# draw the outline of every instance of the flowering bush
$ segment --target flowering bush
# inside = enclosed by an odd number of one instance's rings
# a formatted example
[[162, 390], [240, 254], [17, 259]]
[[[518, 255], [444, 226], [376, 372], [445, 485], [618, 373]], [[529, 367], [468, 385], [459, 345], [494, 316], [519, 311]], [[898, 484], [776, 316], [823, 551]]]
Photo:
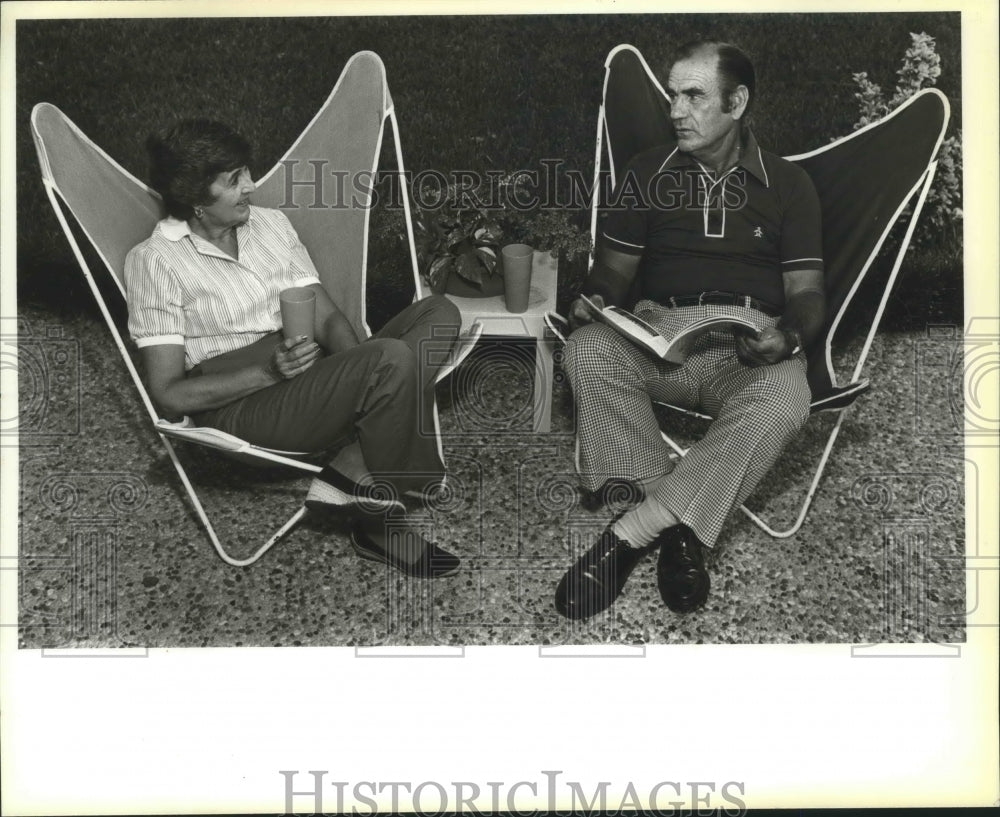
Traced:
[[[904, 55], [902, 65], [897, 72], [899, 79], [891, 97], [887, 100], [881, 87], [868, 79], [867, 71], [851, 75], [859, 90], [854, 96], [859, 101], [860, 117], [854, 126], [855, 130], [882, 118], [924, 87], [934, 86], [941, 73], [940, 58], [936, 52], [934, 38], [925, 33], [911, 34], [911, 45]], [[920, 223], [914, 233], [913, 244], [923, 246], [940, 243], [943, 236], [949, 236], [957, 242], [961, 237], [961, 178], [962, 172], [961, 131], [943, 141], [938, 154], [938, 165], [934, 182], [925, 201]]]

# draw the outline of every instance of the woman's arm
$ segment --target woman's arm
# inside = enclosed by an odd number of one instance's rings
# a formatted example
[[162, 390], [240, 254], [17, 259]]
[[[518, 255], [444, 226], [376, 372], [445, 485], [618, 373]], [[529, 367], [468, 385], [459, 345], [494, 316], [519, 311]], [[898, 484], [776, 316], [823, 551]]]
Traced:
[[183, 416], [218, 408], [262, 389], [298, 375], [307, 370], [321, 354], [319, 346], [303, 339], [292, 339], [276, 344], [274, 352], [267, 364], [249, 365], [233, 372], [186, 377], [184, 367], [184, 346], [177, 344], [161, 344], [142, 347], [142, 352], [151, 398], [167, 419], [175, 420]]
[[[315, 338], [327, 353], [332, 355], [358, 345], [361, 340], [348, 320], [334, 303], [325, 289], [320, 283], [307, 284], [316, 293], [314, 326]], [[290, 271], [294, 280], [305, 278], [319, 279], [319, 274], [307, 250], [285, 214], [278, 210], [274, 212], [284, 225], [291, 252]]]
[[333, 302], [321, 284], [311, 284], [309, 288], [316, 292], [314, 329], [316, 340], [328, 354], [334, 354], [358, 345], [360, 341], [354, 329], [343, 313]]

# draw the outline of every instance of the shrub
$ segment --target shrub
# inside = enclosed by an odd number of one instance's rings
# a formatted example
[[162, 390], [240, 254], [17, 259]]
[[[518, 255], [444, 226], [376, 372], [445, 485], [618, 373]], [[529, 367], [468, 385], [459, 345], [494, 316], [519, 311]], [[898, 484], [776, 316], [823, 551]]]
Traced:
[[[882, 118], [923, 88], [934, 86], [941, 73], [940, 58], [936, 51], [934, 38], [924, 33], [911, 33], [911, 45], [904, 55], [901, 66], [896, 73], [899, 79], [891, 97], [887, 100], [881, 87], [869, 79], [867, 72], [856, 73], [851, 76], [860, 90], [854, 95], [859, 104], [860, 119], [853, 125], [855, 130]], [[963, 213], [961, 207], [961, 178], [962, 174], [961, 131], [943, 141], [938, 154], [938, 166], [934, 182], [928, 193], [919, 223], [914, 233], [913, 244], [919, 246], [939, 245], [943, 242], [960, 242]], [[908, 219], [905, 213], [902, 222]]]

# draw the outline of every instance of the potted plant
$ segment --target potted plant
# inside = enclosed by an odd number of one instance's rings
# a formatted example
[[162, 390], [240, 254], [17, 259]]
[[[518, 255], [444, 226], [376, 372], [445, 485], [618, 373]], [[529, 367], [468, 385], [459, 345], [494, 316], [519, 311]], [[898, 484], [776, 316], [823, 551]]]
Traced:
[[435, 209], [415, 208], [414, 237], [419, 271], [435, 293], [445, 292], [468, 297], [499, 294], [502, 290], [502, 280], [497, 270], [500, 244], [504, 232], [494, 214], [478, 202], [470, 192], [450, 185]]
[[[575, 223], [579, 214], [572, 210], [540, 207], [525, 209], [499, 205], [495, 192], [451, 184], [434, 195], [421, 190], [420, 200], [430, 206], [414, 206], [414, 239], [419, 272], [434, 293], [444, 292], [465, 297], [479, 297], [497, 295], [503, 292], [501, 246], [512, 243], [527, 243], [536, 249], [548, 251], [562, 260], [571, 262], [590, 252], [590, 234]], [[522, 180], [514, 175], [502, 183], [511, 186], [522, 185]], [[400, 239], [405, 240], [405, 233], [400, 232]]]

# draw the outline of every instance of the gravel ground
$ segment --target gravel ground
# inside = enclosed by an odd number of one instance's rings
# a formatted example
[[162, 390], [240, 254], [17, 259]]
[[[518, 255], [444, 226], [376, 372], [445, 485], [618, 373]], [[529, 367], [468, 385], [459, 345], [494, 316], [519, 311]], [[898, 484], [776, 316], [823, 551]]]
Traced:
[[[774, 540], [735, 513], [710, 561], [712, 592], [706, 608], [681, 618], [663, 607], [655, 587], [655, 558], [640, 564], [616, 606], [593, 622], [569, 624], [553, 610], [554, 585], [575, 556], [605, 525], [611, 513], [583, 511], [574, 491], [571, 404], [566, 384], [557, 374], [552, 433], [531, 434], [533, 348], [488, 340], [438, 392], [452, 490], [427, 519], [440, 543], [463, 557], [463, 570], [435, 583], [409, 580], [354, 556], [344, 520], [314, 513], [260, 562], [249, 568], [231, 568], [217, 557], [143, 411], [106, 331], [91, 318], [66, 318], [23, 304], [17, 329], [21, 339], [20, 556], [19, 643], [22, 648], [375, 645], [949, 642], [965, 639], [965, 513], [960, 334], [947, 328], [878, 337], [866, 370], [876, 387], [848, 416], [806, 523], [792, 538]], [[304, 495], [306, 481], [296, 476], [233, 464], [201, 449], [182, 447], [181, 455], [232, 554], [246, 555], [287, 517]], [[793, 516], [833, 420], [814, 417], [750, 503], [780, 522]]]

